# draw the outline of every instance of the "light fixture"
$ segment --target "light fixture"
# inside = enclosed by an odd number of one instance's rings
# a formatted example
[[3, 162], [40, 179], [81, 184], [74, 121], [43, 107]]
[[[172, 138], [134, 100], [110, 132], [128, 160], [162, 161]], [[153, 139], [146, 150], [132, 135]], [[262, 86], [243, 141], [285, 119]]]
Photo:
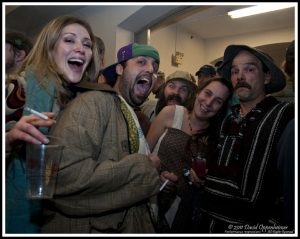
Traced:
[[240, 18], [242, 17], [254, 15], [269, 12], [279, 10], [287, 8], [295, 7], [295, 4], [293, 3], [277, 3], [279, 4], [273, 3], [275, 4], [263, 4], [246, 8], [241, 9], [228, 12], [228, 15], [232, 18]]

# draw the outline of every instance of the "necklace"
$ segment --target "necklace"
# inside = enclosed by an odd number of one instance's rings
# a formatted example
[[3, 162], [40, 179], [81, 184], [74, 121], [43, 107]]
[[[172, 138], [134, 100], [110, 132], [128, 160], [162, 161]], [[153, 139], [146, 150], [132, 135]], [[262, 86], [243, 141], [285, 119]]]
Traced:
[[190, 131], [192, 135], [195, 134], [201, 133], [201, 132], [205, 131], [207, 127], [205, 127], [201, 129], [193, 131], [193, 129], [191, 123], [191, 117], [189, 114], [188, 118], [188, 122]]

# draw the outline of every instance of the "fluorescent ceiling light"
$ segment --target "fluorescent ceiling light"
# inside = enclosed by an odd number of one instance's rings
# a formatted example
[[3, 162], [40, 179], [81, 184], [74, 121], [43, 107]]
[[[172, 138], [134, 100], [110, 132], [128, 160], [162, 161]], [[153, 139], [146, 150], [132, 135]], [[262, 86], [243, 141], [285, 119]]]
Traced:
[[293, 4], [286, 3], [282, 3], [278, 4], [274, 3], [275, 4], [267, 4], [263, 5], [263, 4], [251, 7], [241, 9], [228, 12], [228, 15], [232, 18], [240, 18], [242, 17], [254, 15], [269, 12], [279, 10], [287, 8], [295, 7], [296, 6], [292, 3]]

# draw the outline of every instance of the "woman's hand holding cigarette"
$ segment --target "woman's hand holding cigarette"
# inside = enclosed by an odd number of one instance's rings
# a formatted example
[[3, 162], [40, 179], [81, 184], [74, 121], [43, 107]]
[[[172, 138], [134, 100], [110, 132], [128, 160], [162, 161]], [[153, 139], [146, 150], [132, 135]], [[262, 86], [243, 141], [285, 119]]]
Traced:
[[38, 127], [49, 127], [53, 125], [56, 121], [52, 118], [56, 115], [52, 112], [43, 112], [43, 115], [47, 116], [48, 120], [43, 119], [35, 114], [32, 114], [28, 116], [22, 116], [20, 120], [7, 132], [6, 133], [6, 152], [9, 152], [14, 145], [19, 143], [19, 142], [23, 141], [36, 144], [47, 143], [48, 143], [48, 139], [38, 130]]

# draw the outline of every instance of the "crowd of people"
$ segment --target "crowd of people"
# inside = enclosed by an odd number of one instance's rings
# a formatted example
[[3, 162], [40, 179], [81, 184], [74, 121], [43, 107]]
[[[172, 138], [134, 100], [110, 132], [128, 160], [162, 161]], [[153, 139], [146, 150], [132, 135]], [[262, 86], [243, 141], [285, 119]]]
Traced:
[[[205, 64], [193, 75], [186, 71], [178, 70], [168, 75], [159, 69], [161, 59], [158, 50], [147, 44], [131, 43], [120, 48], [117, 53], [117, 62], [109, 66], [104, 66], [105, 45], [100, 37], [95, 36], [89, 23], [77, 17], [61, 16], [50, 21], [42, 30], [34, 43], [19, 33], [6, 33], [6, 67], [5, 92], [6, 96], [5, 171], [5, 233], [12, 233], [187, 233], [244, 233], [246, 224], [255, 233], [295, 233], [295, 157], [294, 153], [295, 115], [294, 101], [281, 101], [271, 94], [284, 90], [288, 80], [294, 85], [294, 40], [288, 47], [282, 69], [274, 63], [273, 59], [266, 53], [248, 45], [230, 45], [226, 47], [222, 60], [215, 65]], [[26, 162], [26, 143], [48, 144], [46, 134], [61, 138], [64, 143], [53, 199], [33, 200], [27, 197]], [[27, 110], [27, 106], [43, 113], [49, 119], [43, 119]], [[148, 98], [151, 93], [155, 95], [155, 99]]]

